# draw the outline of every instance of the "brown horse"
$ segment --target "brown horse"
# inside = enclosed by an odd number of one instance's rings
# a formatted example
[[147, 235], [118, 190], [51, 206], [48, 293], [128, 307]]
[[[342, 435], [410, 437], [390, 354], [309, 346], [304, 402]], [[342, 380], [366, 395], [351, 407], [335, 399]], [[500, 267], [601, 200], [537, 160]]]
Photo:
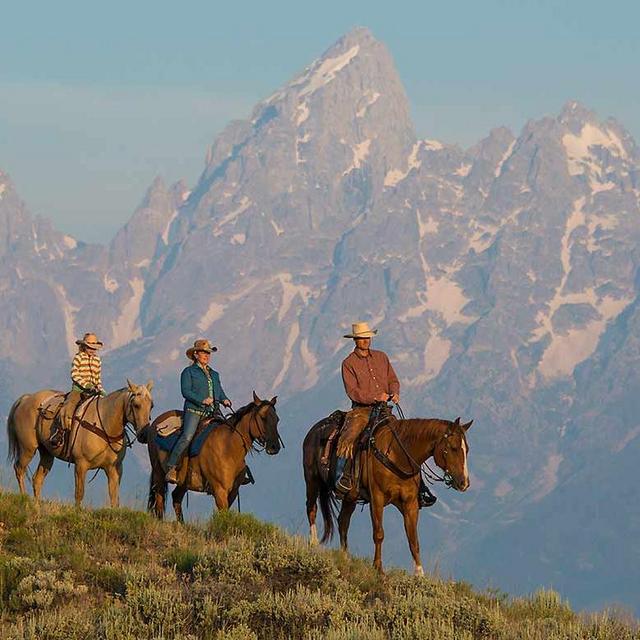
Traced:
[[[374, 428], [369, 446], [359, 457], [360, 486], [369, 503], [375, 549], [374, 566], [382, 573], [383, 508], [392, 503], [402, 514], [416, 575], [424, 575], [420, 555], [417, 527], [419, 510], [418, 495], [421, 465], [432, 456], [443, 472], [445, 482], [459, 491], [466, 491], [470, 485], [467, 464], [468, 447], [466, 433], [473, 421], [460, 425], [460, 417], [454, 422], [436, 419], [417, 419], [399, 420], [392, 416], [384, 419]], [[335, 496], [331, 485], [321, 467], [320, 461], [327, 435], [326, 421], [321, 421], [311, 428], [303, 442], [303, 461], [306, 486], [306, 503], [311, 542], [317, 544], [316, 513], [319, 500], [324, 522], [324, 531], [321, 542], [326, 542], [333, 537]], [[338, 519], [341, 548], [346, 551], [349, 523], [359, 497], [358, 488], [354, 487], [343, 499]]]
[[36, 451], [39, 450], [39, 463], [32, 481], [34, 496], [39, 500], [44, 479], [50, 470], [56, 457], [75, 463], [75, 502], [78, 507], [83, 500], [86, 474], [88, 470], [101, 468], [107, 477], [110, 505], [115, 508], [119, 503], [119, 488], [125, 451], [125, 429], [127, 424], [131, 424], [138, 434], [149, 425], [153, 403], [151, 393], [153, 382], [138, 386], [128, 381], [128, 387], [109, 394], [105, 397], [95, 396], [78, 407], [77, 416], [69, 436], [69, 446], [60, 451], [52, 449], [49, 442], [55, 412], [44, 410], [48, 406], [59, 406], [64, 394], [53, 390], [44, 390], [21, 396], [12, 406], [7, 421], [7, 429], [9, 444], [9, 458], [13, 464], [21, 494], [26, 493], [24, 477], [26, 470]]
[[[280, 449], [280, 439], [277, 428], [279, 419], [275, 410], [276, 396], [269, 401], [260, 399], [254, 392], [252, 402], [236, 411], [226, 423], [215, 427], [208, 435], [198, 455], [190, 458], [186, 454], [178, 467], [178, 483], [172, 493], [173, 507], [178, 521], [183, 523], [182, 501], [188, 490], [212, 493], [218, 510], [228, 509], [237, 496], [238, 490], [244, 479], [246, 467], [245, 458], [256, 442], [263, 447], [269, 455], [276, 455]], [[150, 460], [152, 468], [148, 504], [148, 509], [162, 520], [165, 511], [167, 486], [163, 464], [168, 454], [158, 448], [156, 441], [157, 428], [162, 425], [154, 423], [146, 435]]]

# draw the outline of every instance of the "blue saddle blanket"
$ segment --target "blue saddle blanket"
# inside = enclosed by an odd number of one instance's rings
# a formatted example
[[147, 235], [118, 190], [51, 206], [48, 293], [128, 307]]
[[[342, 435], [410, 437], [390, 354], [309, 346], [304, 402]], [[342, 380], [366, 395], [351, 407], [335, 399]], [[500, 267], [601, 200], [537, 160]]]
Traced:
[[[213, 429], [220, 425], [215, 421], [210, 423], [192, 439], [189, 448], [189, 457], [194, 457], [199, 454], [206, 439]], [[155, 439], [156, 443], [160, 449], [169, 452], [172, 450], [182, 433], [182, 429], [178, 429], [176, 432], [164, 437], [156, 434]]]

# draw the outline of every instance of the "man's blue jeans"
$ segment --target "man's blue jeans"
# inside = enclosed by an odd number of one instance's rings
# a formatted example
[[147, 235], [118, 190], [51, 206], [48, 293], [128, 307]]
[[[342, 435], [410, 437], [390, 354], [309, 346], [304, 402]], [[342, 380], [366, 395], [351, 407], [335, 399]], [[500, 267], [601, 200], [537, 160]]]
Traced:
[[167, 463], [167, 469], [175, 467], [182, 454], [190, 444], [196, 431], [201, 418], [200, 415], [187, 411], [186, 410], [183, 417], [182, 434], [174, 446], [169, 456]]

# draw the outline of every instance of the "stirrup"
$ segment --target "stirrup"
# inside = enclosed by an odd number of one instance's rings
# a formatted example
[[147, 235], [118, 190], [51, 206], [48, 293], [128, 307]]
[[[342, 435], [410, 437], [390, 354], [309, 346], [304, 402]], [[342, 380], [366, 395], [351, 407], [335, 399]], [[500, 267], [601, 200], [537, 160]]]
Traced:
[[424, 489], [421, 489], [418, 496], [418, 502], [419, 508], [428, 507], [432, 506], [436, 503], [437, 497], [427, 488], [429, 487], [424, 487]]

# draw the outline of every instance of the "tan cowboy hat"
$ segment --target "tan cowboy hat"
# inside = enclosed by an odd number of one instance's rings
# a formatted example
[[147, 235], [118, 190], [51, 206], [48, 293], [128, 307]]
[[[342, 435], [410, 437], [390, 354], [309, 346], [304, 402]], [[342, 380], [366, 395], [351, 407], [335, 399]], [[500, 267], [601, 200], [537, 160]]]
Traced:
[[205, 339], [199, 339], [194, 342], [194, 346], [186, 350], [186, 356], [193, 361], [194, 358], [194, 353], [197, 351], [203, 351], [209, 353], [215, 352], [219, 349], [215, 346], [211, 345], [209, 341]]
[[82, 338], [75, 341], [77, 345], [87, 347], [87, 348], [96, 350], [101, 348], [104, 346], [102, 342], [98, 340], [97, 336], [94, 334], [89, 332], [84, 334]]
[[370, 338], [377, 334], [377, 329], [372, 330], [369, 326], [368, 322], [358, 322], [352, 324], [352, 333], [350, 334], [344, 335], [344, 338]]

